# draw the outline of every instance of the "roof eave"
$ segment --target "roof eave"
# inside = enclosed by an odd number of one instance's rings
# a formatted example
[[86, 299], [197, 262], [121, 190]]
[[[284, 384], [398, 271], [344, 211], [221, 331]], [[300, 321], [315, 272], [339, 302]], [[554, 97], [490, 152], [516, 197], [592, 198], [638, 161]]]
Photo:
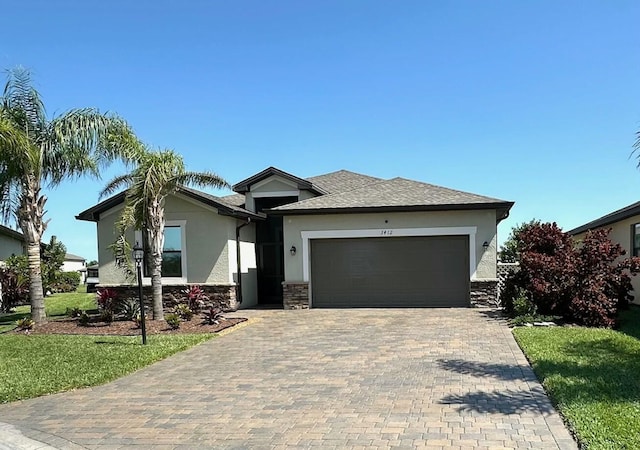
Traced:
[[114, 207], [123, 202], [125, 197], [126, 191], [123, 191], [105, 200], [82, 212], [74, 217], [78, 220], [82, 220], [87, 221], [98, 222], [100, 218], [100, 214]]
[[639, 204], [631, 208], [621, 210], [621, 211], [612, 213], [597, 219], [568, 231], [568, 234], [574, 236], [593, 229], [604, 227], [640, 214], [640, 204]]
[[348, 207], [328, 208], [285, 210], [270, 209], [265, 212], [274, 215], [309, 215], [332, 214], [347, 214], [368, 213], [391, 212], [407, 212], [430, 211], [463, 210], [482, 210], [493, 209], [501, 212], [497, 220], [500, 221], [507, 217], [510, 209], [514, 203], [512, 202], [502, 202], [498, 203], [458, 204], [426, 205], [383, 206], [373, 207]]

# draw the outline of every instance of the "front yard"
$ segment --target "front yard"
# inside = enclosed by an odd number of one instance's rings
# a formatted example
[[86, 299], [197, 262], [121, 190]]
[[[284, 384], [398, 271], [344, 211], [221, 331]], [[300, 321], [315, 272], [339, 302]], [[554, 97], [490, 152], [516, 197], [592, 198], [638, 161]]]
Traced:
[[[0, 315], [0, 404], [83, 387], [99, 385], [128, 374], [185, 349], [215, 337], [212, 333], [149, 335], [147, 346], [142, 346], [138, 331], [134, 330], [138, 336], [80, 336], [49, 334], [42, 335], [30, 334], [14, 334], [10, 332], [15, 326], [15, 321], [29, 315], [30, 306], [20, 306], [11, 314]], [[60, 319], [66, 316], [67, 309], [76, 307], [85, 310], [97, 309], [95, 295], [80, 291], [75, 293], [55, 294], [45, 299], [46, 312], [51, 324], [64, 323]], [[81, 328], [72, 323], [73, 328]]]
[[516, 339], [530, 361], [536, 373], [581, 444], [590, 449], [635, 449], [640, 447], [640, 308], [635, 307], [623, 313], [621, 329], [617, 331], [604, 329], [578, 327], [526, 328], [517, 328], [513, 331]]

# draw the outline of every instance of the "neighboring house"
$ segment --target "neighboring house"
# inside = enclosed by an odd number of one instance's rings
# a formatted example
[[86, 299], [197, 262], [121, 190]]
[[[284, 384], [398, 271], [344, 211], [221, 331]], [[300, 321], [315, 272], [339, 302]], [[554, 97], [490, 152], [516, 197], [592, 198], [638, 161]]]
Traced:
[[[569, 231], [574, 238], [579, 240], [584, 238], [587, 231], [603, 228], [612, 228], [609, 237], [613, 242], [619, 243], [626, 252], [625, 257], [632, 256], [640, 256], [640, 201], [615, 211]], [[640, 277], [632, 277], [632, 282], [633, 288], [636, 298], [633, 302], [640, 304]]]
[[95, 292], [97, 286], [99, 282], [99, 264], [87, 266], [86, 276], [87, 275], [85, 282], [86, 282], [87, 290], [88, 293]]
[[80, 256], [68, 253], [66, 253], [64, 261], [60, 271], [67, 272], [75, 271], [80, 274], [81, 278], [81, 284], [84, 284], [87, 277], [86, 259]]
[[24, 236], [23, 234], [10, 228], [0, 225], [0, 261], [4, 261], [12, 255], [17, 255], [26, 254], [26, 246]]
[[[495, 302], [497, 224], [507, 216], [514, 203], [401, 178], [382, 179], [343, 170], [305, 179], [271, 167], [234, 185], [235, 195], [216, 197], [184, 186], [166, 200], [166, 220], [163, 277], [164, 291], [170, 293], [189, 284], [199, 284], [233, 306], [278, 305], [286, 308], [327, 307], [419, 307], [469, 306], [473, 303]], [[123, 206], [124, 193], [120, 193], [80, 213], [77, 219], [97, 222], [100, 285], [131, 289], [130, 282], [116, 265], [109, 246], [116, 238], [115, 223]], [[141, 232], [131, 232], [127, 238], [130, 243], [143, 242]]]

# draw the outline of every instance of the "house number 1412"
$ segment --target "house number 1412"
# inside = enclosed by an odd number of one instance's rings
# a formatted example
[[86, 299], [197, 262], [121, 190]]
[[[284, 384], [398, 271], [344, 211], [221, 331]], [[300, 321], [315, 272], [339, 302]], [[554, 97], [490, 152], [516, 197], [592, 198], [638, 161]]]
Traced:
[[381, 235], [384, 236], [391, 236], [393, 234], [393, 230], [388, 229], [386, 230], [381, 230]]

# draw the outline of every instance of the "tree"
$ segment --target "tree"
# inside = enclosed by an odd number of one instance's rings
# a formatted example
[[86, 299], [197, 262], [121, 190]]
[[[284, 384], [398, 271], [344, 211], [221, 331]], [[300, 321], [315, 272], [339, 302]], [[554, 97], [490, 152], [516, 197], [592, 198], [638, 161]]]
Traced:
[[43, 286], [43, 290], [45, 293], [51, 289], [62, 273], [61, 269], [66, 255], [66, 246], [60, 241], [58, 241], [56, 236], [51, 236], [49, 244], [42, 244], [41, 253], [41, 261], [42, 259], [41, 269]]
[[132, 141], [132, 132], [124, 121], [117, 116], [104, 114], [95, 109], [74, 109], [49, 119], [39, 93], [32, 85], [30, 72], [22, 67], [8, 71], [8, 79], [0, 103], [0, 220], [6, 223], [13, 219], [17, 222], [25, 237], [29, 267], [29, 287], [32, 317], [36, 323], [46, 319], [45, 315], [40, 257], [40, 241], [48, 223], [44, 218], [47, 198], [42, 192], [43, 186], [52, 188], [67, 180], [86, 175], [98, 176], [98, 169], [120, 152], [120, 145]]
[[116, 264], [130, 271], [130, 247], [125, 238], [126, 231], [133, 229], [142, 230], [145, 241], [148, 265], [151, 275], [153, 306], [153, 319], [164, 320], [161, 275], [164, 239], [165, 211], [165, 200], [167, 196], [174, 193], [183, 185], [220, 188], [229, 186], [225, 180], [211, 172], [194, 172], [186, 171], [182, 157], [171, 150], [150, 151], [141, 144], [138, 153], [132, 156], [131, 161], [134, 167], [130, 173], [116, 177], [109, 182], [100, 194], [101, 198], [111, 194], [124, 187], [126, 188], [125, 205], [117, 224], [118, 238], [112, 247], [116, 258]]
[[518, 247], [520, 240], [520, 235], [530, 227], [540, 225], [540, 220], [536, 219], [532, 219], [531, 221], [524, 223], [515, 225], [512, 229], [508, 237], [501, 247], [498, 253], [498, 257], [501, 262], [510, 263], [514, 263], [519, 261], [519, 256]]

